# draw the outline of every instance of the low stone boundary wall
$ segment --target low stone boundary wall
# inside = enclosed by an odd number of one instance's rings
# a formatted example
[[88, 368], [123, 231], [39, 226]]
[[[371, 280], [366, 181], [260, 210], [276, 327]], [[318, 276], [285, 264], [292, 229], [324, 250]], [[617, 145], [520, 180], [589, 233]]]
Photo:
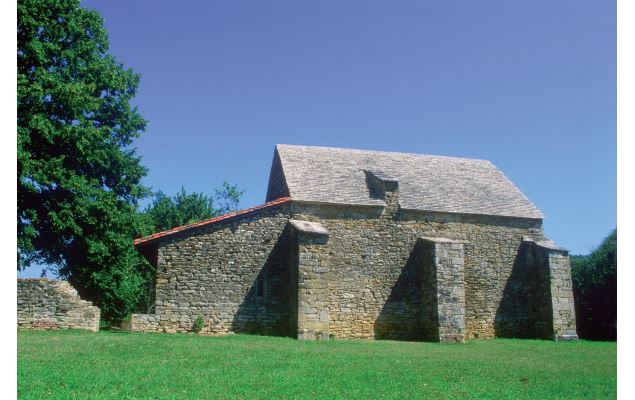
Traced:
[[159, 326], [159, 316], [155, 314], [132, 314], [130, 324], [130, 330], [137, 332], [155, 332], [160, 331]]
[[66, 281], [44, 278], [30, 279], [17, 279], [17, 323], [19, 329], [84, 329], [95, 332], [99, 331], [100, 310], [90, 302], [81, 299], [74, 288]]

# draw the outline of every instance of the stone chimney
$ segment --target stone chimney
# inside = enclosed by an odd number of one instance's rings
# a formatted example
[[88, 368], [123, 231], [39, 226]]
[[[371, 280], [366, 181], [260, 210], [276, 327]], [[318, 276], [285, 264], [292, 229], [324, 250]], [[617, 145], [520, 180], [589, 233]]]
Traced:
[[399, 183], [397, 179], [381, 171], [375, 170], [364, 170], [366, 177], [366, 181], [369, 191], [369, 197], [382, 200], [386, 203], [382, 218], [395, 219], [400, 209], [399, 202]]

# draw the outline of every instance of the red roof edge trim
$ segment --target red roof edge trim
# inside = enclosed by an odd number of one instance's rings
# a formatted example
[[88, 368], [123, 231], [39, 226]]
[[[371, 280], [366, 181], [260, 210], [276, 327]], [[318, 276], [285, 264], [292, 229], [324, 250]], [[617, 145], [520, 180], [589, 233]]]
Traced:
[[178, 233], [186, 231], [191, 229], [203, 227], [215, 224], [216, 223], [229, 220], [261, 210], [289, 202], [292, 198], [288, 197], [283, 197], [261, 205], [227, 214], [202, 221], [177, 227], [134, 240], [134, 245], [137, 246], [143, 245], [153, 241], [171, 236]]

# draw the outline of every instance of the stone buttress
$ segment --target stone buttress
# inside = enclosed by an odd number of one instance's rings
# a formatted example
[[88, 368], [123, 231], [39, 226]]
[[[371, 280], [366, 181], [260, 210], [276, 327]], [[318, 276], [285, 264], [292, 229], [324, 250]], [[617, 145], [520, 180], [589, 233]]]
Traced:
[[416, 247], [420, 261], [422, 278], [422, 327], [425, 339], [432, 341], [449, 342], [464, 342], [466, 332], [465, 313], [465, 301], [464, 256], [463, 243], [444, 238], [436, 238], [420, 237]]
[[549, 329], [545, 338], [556, 340], [572, 340], [577, 339], [574, 303], [571, 274], [570, 258], [567, 250], [547, 240], [543, 241], [536, 241], [525, 238], [523, 243], [527, 245], [527, 251], [531, 252], [535, 269], [542, 270], [546, 281], [544, 294], [548, 308], [546, 318]]
[[289, 222], [295, 232], [297, 243], [296, 266], [297, 264], [297, 338], [303, 340], [329, 339], [329, 315], [328, 292], [329, 255], [325, 248], [329, 235], [327, 230], [319, 223], [305, 221], [291, 220]]

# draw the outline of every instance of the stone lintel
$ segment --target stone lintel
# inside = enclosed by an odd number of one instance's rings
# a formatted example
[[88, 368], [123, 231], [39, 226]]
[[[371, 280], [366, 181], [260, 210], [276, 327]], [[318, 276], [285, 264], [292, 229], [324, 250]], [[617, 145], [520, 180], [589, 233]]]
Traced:
[[325, 236], [328, 237], [329, 233], [327, 229], [321, 224], [316, 222], [312, 222], [301, 220], [292, 220], [294, 219], [288, 221], [294, 229], [299, 233], [311, 235]]
[[464, 243], [461, 241], [455, 240], [447, 238], [437, 237], [428, 237], [423, 236], [419, 237], [419, 241], [420, 240], [437, 243], [449, 243], [447, 244], [456, 243]]

